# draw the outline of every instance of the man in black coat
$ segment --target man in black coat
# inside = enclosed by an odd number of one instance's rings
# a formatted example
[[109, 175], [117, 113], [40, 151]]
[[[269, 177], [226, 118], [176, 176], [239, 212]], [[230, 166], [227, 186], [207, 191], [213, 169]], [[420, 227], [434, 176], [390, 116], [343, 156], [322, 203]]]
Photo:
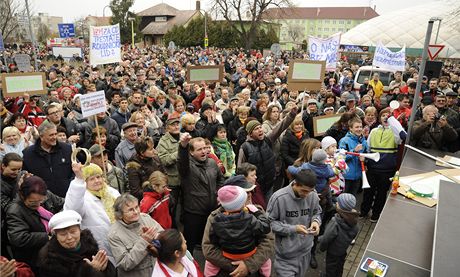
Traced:
[[55, 125], [48, 122], [44, 122], [38, 127], [39, 138], [34, 145], [27, 147], [23, 152], [24, 163], [23, 168], [33, 174], [42, 178], [46, 183], [50, 191], [61, 197], [65, 197], [67, 191], [70, 183], [74, 176], [71, 166], [71, 156], [72, 150], [70, 145], [63, 143], [57, 141], [57, 130]]

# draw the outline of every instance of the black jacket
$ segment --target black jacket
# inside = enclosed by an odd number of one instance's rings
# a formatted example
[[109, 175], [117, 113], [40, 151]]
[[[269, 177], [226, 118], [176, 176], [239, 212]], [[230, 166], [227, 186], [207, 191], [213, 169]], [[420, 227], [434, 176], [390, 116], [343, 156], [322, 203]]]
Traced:
[[80, 250], [73, 252], [62, 247], [54, 235], [51, 239], [39, 252], [39, 261], [38, 263], [40, 275], [48, 277], [59, 277], [63, 276], [68, 277], [109, 277], [116, 276], [116, 270], [109, 260], [106, 270], [102, 272], [95, 270], [83, 260], [85, 258], [92, 261], [92, 256], [96, 255], [98, 251], [98, 246], [91, 232], [87, 229], [81, 231], [80, 240]]
[[[235, 116], [233, 120], [228, 124], [227, 131], [227, 137], [230, 143], [232, 143], [232, 145], [234, 145], [233, 142], [237, 140], [237, 133], [240, 127], [244, 126], [243, 125], [240, 120], [238, 116]], [[238, 149], [233, 149], [236, 150]], [[235, 153], [237, 153], [236, 151]]]
[[346, 129], [340, 128], [336, 125], [334, 124], [327, 130], [325, 136], [330, 136], [332, 137], [338, 142], [347, 134], [348, 130]]
[[327, 250], [329, 254], [336, 256], [341, 256], [346, 255], [348, 247], [352, 241], [358, 233], [359, 228], [357, 224], [357, 220], [358, 214], [355, 212], [349, 212], [343, 211], [337, 213], [330, 221], [327, 225], [325, 230], [324, 235], [319, 238], [319, 246], [321, 251], [325, 251]]
[[72, 150], [70, 145], [59, 142], [52, 148], [50, 154], [41, 148], [41, 141], [39, 138], [34, 145], [30, 146], [23, 150], [23, 156], [24, 160], [23, 165], [23, 169], [42, 178], [46, 183], [49, 190], [60, 197], [64, 197], [68, 189], [70, 182], [74, 176], [71, 166], [71, 156]]
[[217, 208], [217, 190], [223, 185], [224, 177], [221, 171], [214, 160], [210, 158], [208, 158], [203, 162], [198, 161], [190, 156], [188, 147], [184, 149], [179, 143], [178, 158], [178, 170], [179, 172], [182, 190], [187, 193], [183, 193], [184, 199], [184, 211], [195, 214], [208, 216], [211, 212]]
[[299, 140], [292, 131], [291, 129], [288, 129], [283, 137], [281, 145], [280, 152], [282, 158], [284, 162], [286, 167], [290, 165], [293, 165], [294, 161], [298, 158], [299, 154], [300, 147], [303, 140], [309, 138], [308, 133], [309, 132], [305, 131], [302, 136]]
[[155, 171], [160, 171], [166, 174], [166, 172], [158, 157], [156, 155], [154, 158], [146, 159], [142, 159], [136, 154], [128, 161], [126, 165], [128, 176], [128, 184], [131, 194], [136, 197], [140, 200], [143, 198], [143, 191], [142, 186], [143, 182], [147, 181], [151, 174]]
[[118, 108], [111, 116], [111, 118], [115, 120], [117, 123], [120, 131], [122, 128], [122, 126], [123, 124], [128, 122], [131, 116], [131, 114], [128, 110], [126, 113], [122, 114]]

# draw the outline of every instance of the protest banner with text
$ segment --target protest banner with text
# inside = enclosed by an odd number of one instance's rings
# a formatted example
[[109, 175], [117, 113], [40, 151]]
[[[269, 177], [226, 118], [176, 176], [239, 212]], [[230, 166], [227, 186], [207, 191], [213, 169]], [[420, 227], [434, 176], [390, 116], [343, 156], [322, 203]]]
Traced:
[[377, 67], [391, 71], [404, 71], [405, 69], [406, 58], [405, 51], [405, 45], [401, 50], [397, 52], [393, 52], [382, 44], [383, 43], [379, 42], [376, 47], [372, 66]]
[[326, 71], [333, 71], [336, 69], [336, 65], [338, 58], [338, 52], [339, 50], [341, 33], [337, 33], [329, 38], [323, 39], [309, 36], [308, 47], [310, 60], [319, 61], [326, 61]]
[[106, 111], [106, 107], [105, 92], [103, 91], [97, 91], [97, 92], [85, 94], [80, 96], [80, 100], [82, 113], [83, 117], [88, 117]]
[[90, 65], [99, 65], [120, 62], [121, 60], [121, 52], [120, 31], [119, 24], [114, 25], [106, 26], [90, 26]]

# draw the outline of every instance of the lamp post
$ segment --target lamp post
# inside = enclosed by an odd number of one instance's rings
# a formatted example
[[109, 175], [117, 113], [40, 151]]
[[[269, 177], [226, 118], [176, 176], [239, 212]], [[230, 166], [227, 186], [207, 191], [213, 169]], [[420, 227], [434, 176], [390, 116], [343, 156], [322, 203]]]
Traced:
[[32, 25], [29, 6], [28, 0], [25, 0], [27, 14], [29, 29], [31, 39], [33, 50], [34, 56], [35, 70], [38, 71], [37, 52], [37, 45], [34, 34], [32, 29]]
[[135, 45], [134, 36], [135, 36], [134, 31], [134, 22], [135, 18], [131, 17], [130, 17], [127, 19], [131, 22], [132, 40], [132, 49], [136, 48], [135, 47]]
[[107, 7], [110, 8], [110, 5], [106, 5], [105, 7], [104, 5], [103, 12], [103, 17], [105, 17], [105, 10]]
[[[433, 17], [428, 21], [428, 25], [422, 55], [422, 59], [419, 70], [419, 74], [424, 75], [425, 67], [428, 54], [428, 45], [429, 45], [432, 33], [433, 25], [435, 21], [440, 21], [443, 19], [438, 17]], [[411, 138], [412, 130], [411, 131], [415, 118], [415, 112], [418, 106], [420, 99], [420, 94], [422, 78], [417, 79], [416, 87], [413, 104], [412, 109], [413, 112], [411, 114], [408, 126], [408, 131], [405, 144], [409, 144]]]

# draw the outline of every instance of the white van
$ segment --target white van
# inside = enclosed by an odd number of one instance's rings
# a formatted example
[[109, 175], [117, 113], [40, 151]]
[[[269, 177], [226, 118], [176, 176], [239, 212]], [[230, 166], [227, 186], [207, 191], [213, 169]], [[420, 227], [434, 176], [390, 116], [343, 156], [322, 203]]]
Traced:
[[363, 83], [365, 78], [369, 78], [369, 80], [371, 80], [374, 73], [379, 73], [380, 79], [384, 86], [384, 90], [385, 92], [389, 91], [389, 86], [390, 82], [395, 78], [393, 78], [394, 72], [382, 69], [377, 67], [367, 66], [362, 66], [355, 75], [354, 82], [354, 90], [358, 92], [360, 88]]

